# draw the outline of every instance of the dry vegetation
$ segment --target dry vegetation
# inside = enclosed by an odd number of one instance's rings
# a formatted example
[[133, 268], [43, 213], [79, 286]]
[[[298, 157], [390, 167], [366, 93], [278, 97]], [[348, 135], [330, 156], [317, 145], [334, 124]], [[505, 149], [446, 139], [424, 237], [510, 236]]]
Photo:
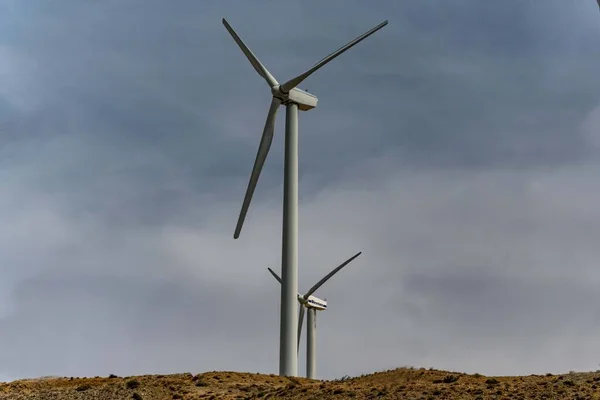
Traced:
[[429, 399], [600, 399], [600, 373], [571, 373], [560, 375], [509, 377], [486, 377], [478, 374], [472, 375], [434, 370], [403, 368], [352, 378], [344, 378], [332, 381], [314, 381], [302, 378], [286, 378], [272, 375], [226, 372], [213, 372], [201, 374], [155, 375], [123, 378], [114, 376], [103, 378], [52, 378], [17, 381], [0, 385], [0, 399], [76, 400], [81, 399], [115, 400], [120, 399], [149, 400], [178, 399], [182, 400], [205, 399]]

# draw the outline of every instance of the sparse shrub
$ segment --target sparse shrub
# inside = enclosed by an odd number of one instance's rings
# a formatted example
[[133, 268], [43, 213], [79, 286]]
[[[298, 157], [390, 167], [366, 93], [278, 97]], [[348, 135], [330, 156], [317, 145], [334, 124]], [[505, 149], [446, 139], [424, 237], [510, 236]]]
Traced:
[[175, 392], [172, 396], [172, 399], [177, 400], [182, 399], [182, 396], [180, 394], [176, 393]]
[[454, 375], [448, 375], [443, 379], [443, 383], [451, 383], [456, 382], [459, 378], [458, 376]]
[[499, 381], [498, 380], [494, 378], [489, 378], [491, 379], [488, 379], [484, 382], [488, 385], [494, 385], [499, 384]]
[[87, 384], [85, 384], [78, 386], [76, 389], [76, 391], [83, 392], [81, 391], [85, 391], [91, 388], [91, 385]]
[[132, 395], [132, 399], [137, 400], [143, 400], [142, 396], [139, 393], [135, 392]]
[[109, 377], [111, 379], [118, 378], [118, 376], [114, 374], [110, 374]]
[[435, 390], [431, 393], [435, 396], [437, 396], [441, 395], [442, 392], [439, 390]]
[[333, 390], [333, 394], [340, 394], [344, 393], [344, 390], [340, 388], [337, 388]]
[[336, 381], [341, 382], [346, 381], [351, 379], [351, 377], [347, 375], [346, 375], [339, 378], [333, 380]]
[[441, 383], [445, 383], [447, 384], [456, 382], [459, 378], [458, 376], [452, 375], [448, 375], [443, 378], [444, 379], [439, 379], [433, 380], [433, 383], [437, 384]]
[[482, 374], [477, 373], [473, 374], [473, 377], [476, 378], [480, 378], [483, 376], [481, 375]]
[[209, 383], [207, 382], [203, 379], [198, 379], [196, 383], [195, 382], [195, 386], [200, 387], [204, 387], [209, 386]]
[[287, 379], [292, 382], [293, 385], [297, 385], [299, 384], [299, 380], [294, 377], [288, 376]]
[[126, 383], [127, 388], [132, 389], [138, 388], [140, 384], [139, 383], [137, 380], [133, 379], [129, 380]]
[[572, 380], [567, 380], [563, 382], [564, 385], [572, 387], [576, 385], [575, 384]]

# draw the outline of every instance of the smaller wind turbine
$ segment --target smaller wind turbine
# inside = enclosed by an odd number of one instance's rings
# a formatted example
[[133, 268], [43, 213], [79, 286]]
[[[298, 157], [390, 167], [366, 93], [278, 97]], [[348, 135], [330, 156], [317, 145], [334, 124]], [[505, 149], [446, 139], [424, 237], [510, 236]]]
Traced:
[[[300, 340], [305, 309], [307, 309], [307, 342], [306, 365], [306, 377], [310, 379], [316, 379], [316, 311], [323, 311], [327, 309], [327, 301], [318, 298], [312, 295], [322, 285], [345, 266], [363, 253], [359, 252], [350, 258], [333, 270], [318, 282], [303, 295], [297, 294], [297, 298], [300, 305], [300, 310], [298, 324], [298, 340], [297, 347], [299, 352]], [[269, 271], [280, 284], [282, 283], [281, 278], [270, 268], [268, 268]]]

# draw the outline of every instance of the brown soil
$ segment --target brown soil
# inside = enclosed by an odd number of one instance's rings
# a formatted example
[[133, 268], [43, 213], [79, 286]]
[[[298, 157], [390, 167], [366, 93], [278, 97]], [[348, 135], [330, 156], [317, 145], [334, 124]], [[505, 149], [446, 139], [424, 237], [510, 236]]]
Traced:
[[353, 378], [344, 378], [332, 381], [317, 381], [300, 378], [289, 378], [273, 375], [227, 372], [212, 372], [195, 375], [190, 374], [166, 375], [150, 375], [137, 377], [53, 378], [22, 380], [0, 385], [0, 400], [8, 399], [71, 400], [83, 399], [96, 400], [131, 399], [140, 400], [247, 399], [456, 399], [600, 399], [600, 372], [590, 373], [571, 373], [560, 375], [538, 375], [510, 377], [490, 377], [424, 369], [402, 368]]

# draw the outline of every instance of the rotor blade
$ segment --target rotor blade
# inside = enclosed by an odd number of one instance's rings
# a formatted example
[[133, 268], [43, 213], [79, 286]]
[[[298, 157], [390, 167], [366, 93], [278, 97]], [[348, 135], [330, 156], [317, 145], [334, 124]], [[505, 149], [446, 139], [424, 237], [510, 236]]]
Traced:
[[235, 240], [239, 237], [250, 203], [262, 169], [270, 148], [273, 139], [275, 120], [277, 111], [281, 101], [273, 96], [270, 107], [257, 154], [241, 210], [234, 235]]
[[305, 309], [304, 305], [300, 304], [300, 308], [298, 324], [297, 351], [299, 351], [300, 342], [302, 329], [303, 322]]
[[266, 80], [270, 87], [278, 85], [277, 81], [246, 45], [242, 40], [237, 34], [228, 22], [223, 17], [222, 22], [225, 27], [231, 35], [248, 59], [256, 71], [261, 76]]
[[[273, 270], [268, 267], [267, 269], [269, 270], [269, 271], [280, 284], [282, 284], [282, 280], [281, 279]], [[300, 301], [301, 303], [303, 296], [298, 293], [297, 295], [299, 303]]]
[[329, 279], [344, 267], [360, 255], [363, 253], [359, 252], [347, 260], [328, 274], [310, 289], [304, 296], [305, 300], [306, 299], [311, 295], [322, 285]]
[[281, 284], [282, 282], [280, 277], [270, 268], [268, 268], [269, 271], [277, 281]]
[[281, 89], [284, 93], [288, 93], [292, 89], [298, 86], [299, 84], [313, 73], [338, 56], [358, 43], [382, 28], [388, 24], [387, 19], [385, 21], [358, 37], [321, 60], [307, 71], [281, 85]]

